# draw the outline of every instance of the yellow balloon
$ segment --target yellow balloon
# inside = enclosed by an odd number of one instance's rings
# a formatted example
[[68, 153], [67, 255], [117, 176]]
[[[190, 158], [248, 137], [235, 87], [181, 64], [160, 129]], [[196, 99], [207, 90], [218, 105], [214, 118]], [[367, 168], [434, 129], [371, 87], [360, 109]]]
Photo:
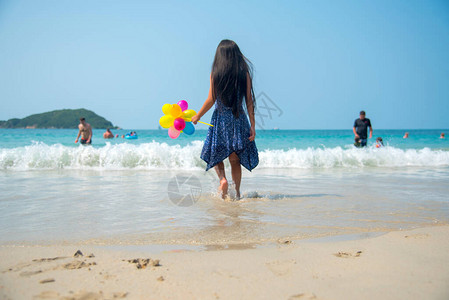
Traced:
[[183, 112], [183, 116], [181, 117], [186, 118], [192, 118], [195, 114], [196, 116], [196, 112], [194, 110], [190, 109], [187, 110], [186, 110]]
[[171, 111], [172, 105], [170, 104], [164, 104], [162, 108], [162, 112], [166, 115], [170, 114], [170, 109]]
[[170, 110], [170, 114], [175, 118], [177, 118], [181, 116], [182, 115], [182, 111], [181, 107], [177, 104], [173, 104]]
[[173, 116], [169, 115], [165, 115], [160, 118], [159, 123], [163, 128], [169, 128], [174, 125], [174, 120]]

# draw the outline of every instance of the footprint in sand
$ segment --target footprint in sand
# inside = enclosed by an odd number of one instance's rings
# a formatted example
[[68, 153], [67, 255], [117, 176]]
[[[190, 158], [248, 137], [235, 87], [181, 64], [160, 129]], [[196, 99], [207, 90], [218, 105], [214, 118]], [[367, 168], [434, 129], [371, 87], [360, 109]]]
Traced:
[[23, 277], [29, 277], [33, 275], [39, 274], [43, 272], [42, 270], [38, 270], [34, 271], [29, 271], [21, 272], [19, 275]]
[[92, 292], [80, 291], [76, 293], [69, 296], [60, 296], [60, 294], [54, 291], [45, 291], [40, 294], [33, 297], [35, 299], [50, 299], [73, 300], [92, 300], [115, 299], [122, 299], [127, 297], [128, 293], [124, 292], [115, 292], [105, 296], [101, 290], [99, 293]]
[[83, 261], [75, 261], [59, 266], [53, 269], [69, 269], [69, 270], [85, 268], [95, 265], [96, 265], [96, 262], [88, 263], [87, 263]]
[[117, 278], [117, 277], [116, 275], [112, 275], [107, 273], [103, 275], [103, 279], [108, 280]]
[[289, 260], [281, 261], [278, 260], [266, 263], [266, 264], [270, 271], [271, 271], [276, 275], [280, 276], [284, 276], [290, 274], [291, 272], [292, 266], [296, 264], [296, 261], [293, 259]]
[[[2, 271], [2, 273], [13, 272], [19, 272], [23, 270], [36, 265], [35, 263], [22, 263], [11, 267], [4, 271]], [[19, 274], [20, 276], [27, 277], [37, 274], [42, 273], [43, 271], [39, 269], [39, 270], [28, 271], [24, 271]]]
[[26, 263], [23, 263], [16, 265], [9, 268], [7, 269], [9, 270], [2, 271], [2, 273], [13, 272], [17, 272], [22, 270], [23, 269], [33, 265], [34, 264]]
[[35, 259], [31, 260], [34, 262], [47, 262], [63, 259], [70, 258], [68, 257], [55, 257], [53, 258], [47, 258]]
[[413, 234], [404, 236], [405, 238], [418, 239], [426, 239], [430, 237], [430, 235], [428, 234], [419, 233], [417, 234]]
[[213, 275], [217, 275], [226, 277], [236, 279], [240, 279], [240, 277], [233, 274], [234, 272], [233, 270], [229, 270], [218, 268], [219, 269], [215, 269], [212, 273]]
[[288, 298], [288, 300], [318, 300], [318, 298], [312, 293], [303, 293], [299, 294], [293, 295]]
[[115, 299], [126, 298], [128, 294], [129, 293], [123, 292], [117, 292], [112, 294], [112, 298]]
[[58, 299], [59, 297], [59, 293], [54, 291], [44, 291], [40, 293], [40, 294], [33, 297], [35, 299]]
[[40, 284], [50, 283], [55, 282], [55, 279], [53, 278], [50, 278], [46, 279], [39, 281]]
[[137, 269], [144, 269], [149, 265], [154, 267], [158, 267], [162, 265], [160, 265], [160, 260], [158, 259], [152, 259], [150, 258], [146, 259], [139, 258], [135, 259], [127, 260], [130, 264], [131, 263], [135, 264]]
[[86, 292], [82, 291], [73, 295], [60, 298], [63, 300], [100, 300], [105, 299], [102, 292], [98, 293], [90, 292]]
[[[61, 260], [66, 260], [71, 258], [69, 257], [56, 257], [52, 258], [47, 258], [33, 259], [31, 263], [22, 263], [15, 266], [11, 267], [7, 270], [1, 273], [12, 272], [22, 272], [18, 274], [23, 277], [28, 277], [42, 273], [46, 272], [46, 271], [63, 269], [72, 270], [78, 269], [85, 268], [96, 265], [96, 262], [90, 262], [74, 260], [74, 261], [60, 265], [54, 262]], [[44, 265], [47, 266], [45, 269]]]
[[362, 251], [358, 251], [353, 253], [349, 252], [342, 252], [334, 253], [334, 256], [343, 258], [347, 258], [360, 257], [360, 256], [362, 253]]

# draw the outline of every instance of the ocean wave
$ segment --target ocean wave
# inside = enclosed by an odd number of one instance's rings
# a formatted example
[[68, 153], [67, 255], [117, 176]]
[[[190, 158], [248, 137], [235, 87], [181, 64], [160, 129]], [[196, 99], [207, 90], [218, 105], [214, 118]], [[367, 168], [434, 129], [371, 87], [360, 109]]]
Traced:
[[407, 149], [407, 150], [386, 146], [388, 147], [378, 148], [372, 147], [360, 149], [352, 147], [345, 148], [338, 147], [332, 148], [317, 148], [262, 151], [259, 155], [260, 161], [260, 166], [268, 168], [277, 168], [275, 167], [308, 169], [317, 168], [346, 168], [369, 167], [390, 167], [413, 166], [425, 167], [428, 166], [434, 167], [439, 166], [449, 166], [449, 152], [441, 150], [433, 150], [429, 148], [417, 149]]
[[[111, 170], [136, 169], [149, 170], [166, 170], [171, 169], [190, 170], [195, 169], [204, 170], [206, 165], [200, 158], [203, 142], [195, 141], [186, 146], [171, 146], [165, 143], [153, 142], [136, 145], [127, 143], [121, 144], [108, 144], [99, 148], [87, 146], [71, 147], [58, 144], [50, 145], [39, 142], [28, 146], [9, 149], [0, 149], [0, 170], [66, 169], [88, 169]], [[388, 167], [415, 166], [426, 167], [449, 166], [449, 151], [433, 150], [429, 148], [405, 150], [387, 146], [379, 149], [373, 148], [357, 149], [352, 147], [318, 148], [275, 150], [265, 150], [259, 152], [260, 162], [258, 168], [289, 168], [304, 169], [327, 168]]]

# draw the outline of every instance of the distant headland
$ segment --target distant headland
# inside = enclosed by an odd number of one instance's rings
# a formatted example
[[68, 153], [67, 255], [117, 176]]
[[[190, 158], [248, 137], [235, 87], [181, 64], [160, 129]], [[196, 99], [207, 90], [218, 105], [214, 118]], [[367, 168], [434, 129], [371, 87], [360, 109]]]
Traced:
[[93, 111], [81, 108], [83, 109], [65, 109], [31, 115], [22, 119], [15, 118], [5, 121], [0, 121], [0, 128], [18, 128], [37, 129], [35, 128], [49, 129], [53, 128], [58, 129], [78, 129], [79, 119], [83, 116], [86, 120], [93, 128], [105, 128], [118, 129], [119, 127], [115, 126], [109, 121], [93, 112]]

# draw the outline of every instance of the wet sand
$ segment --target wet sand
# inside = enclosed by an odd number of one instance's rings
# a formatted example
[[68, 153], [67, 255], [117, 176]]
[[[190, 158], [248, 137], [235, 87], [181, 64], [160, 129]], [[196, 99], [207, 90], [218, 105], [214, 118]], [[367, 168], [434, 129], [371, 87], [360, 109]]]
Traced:
[[[209, 252], [172, 247], [165, 251], [150, 251], [132, 247], [120, 248], [83, 245], [19, 246], [0, 246], [0, 299], [7, 299], [449, 299], [449, 225], [423, 228], [410, 231], [397, 231], [373, 238], [347, 241], [319, 242], [308, 240], [293, 241], [281, 239], [277, 244], [247, 249], [240, 246], [208, 247]], [[75, 255], [79, 249], [82, 254]]]

